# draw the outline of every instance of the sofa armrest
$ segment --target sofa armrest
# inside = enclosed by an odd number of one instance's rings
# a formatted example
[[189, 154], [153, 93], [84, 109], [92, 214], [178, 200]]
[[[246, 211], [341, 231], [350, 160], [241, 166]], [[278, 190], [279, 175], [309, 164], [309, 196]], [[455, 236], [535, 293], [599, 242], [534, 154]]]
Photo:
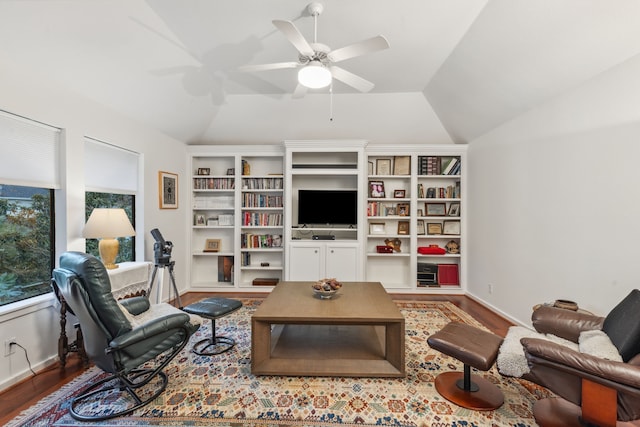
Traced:
[[124, 299], [119, 302], [122, 306], [126, 308], [129, 313], [135, 316], [146, 311], [150, 308], [150, 303], [147, 297], [143, 296], [133, 297]]
[[152, 320], [132, 330], [113, 339], [109, 344], [109, 351], [123, 350], [126, 347], [140, 343], [156, 335], [161, 335], [170, 330], [185, 329], [187, 337], [189, 334], [189, 315], [185, 313], [176, 313]]
[[538, 364], [583, 378], [613, 389], [640, 397], [640, 367], [621, 362], [612, 361], [581, 353], [552, 342], [535, 338], [523, 338], [521, 341], [528, 361], [531, 366]]
[[545, 306], [543, 305], [533, 311], [531, 318], [533, 326], [538, 332], [546, 334], [552, 334], [568, 340], [577, 343], [579, 336], [582, 331], [593, 330], [601, 330], [605, 318], [596, 315], [578, 312], [551, 306]]

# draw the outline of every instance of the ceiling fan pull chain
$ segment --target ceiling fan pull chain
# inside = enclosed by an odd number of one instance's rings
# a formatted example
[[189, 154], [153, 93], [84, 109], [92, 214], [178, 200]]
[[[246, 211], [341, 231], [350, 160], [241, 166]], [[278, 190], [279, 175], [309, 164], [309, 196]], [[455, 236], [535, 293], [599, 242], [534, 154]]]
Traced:
[[331, 83], [329, 87], [330, 99], [330, 108], [329, 121], [332, 122], [333, 120], [333, 84]]

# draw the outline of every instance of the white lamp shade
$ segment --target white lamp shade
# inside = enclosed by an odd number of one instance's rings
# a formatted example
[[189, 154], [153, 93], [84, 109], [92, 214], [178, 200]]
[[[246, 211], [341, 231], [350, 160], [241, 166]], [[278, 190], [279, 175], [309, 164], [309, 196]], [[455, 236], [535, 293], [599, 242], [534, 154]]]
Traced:
[[321, 62], [315, 60], [299, 70], [298, 75], [298, 79], [299, 83], [306, 87], [314, 89], [326, 87], [332, 82], [332, 76], [330, 70], [325, 67]]
[[92, 212], [83, 230], [83, 237], [88, 238], [110, 238], [134, 236], [135, 232], [128, 218], [124, 209], [114, 208], [95, 208]]

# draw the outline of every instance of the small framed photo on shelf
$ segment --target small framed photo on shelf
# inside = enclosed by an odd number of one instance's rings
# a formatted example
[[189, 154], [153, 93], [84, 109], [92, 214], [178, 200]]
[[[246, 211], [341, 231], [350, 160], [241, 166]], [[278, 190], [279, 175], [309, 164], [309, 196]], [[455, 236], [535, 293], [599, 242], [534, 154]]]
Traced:
[[460, 227], [460, 221], [446, 221], [445, 219], [443, 227], [443, 234], [448, 235], [459, 235], [461, 230]]
[[369, 181], [369, 197], [372, 198], [384, 198], [385, 196], [384, 182], [382, 181]]
[[449, 207], [448, 214], [448, 216], [456, 216], [454, 217], [460, 216], [460, 203], [456, 202], [452, 202]]
[[427, 234], [430, 235], [441, 235], [443, 230], [442, 225], [441, 223], [427, 223]]
[[424, 220], [418, 220], [417, 223], [417, 234], [420, 235], [425, 235], [425, 224]]
[[424, 212], [423, 209], [417, 209], [417, 216], [420, 217], [424, 216]]
[[385, 234], [385, 224], [383, 223], [370, 223], [369, 228], [369, 233], [373, 235], [374, 234]]
[[402, 216], [409, 216], [409, 203], [398, 203], [396, 207], [396, 211], [397, 215]]
[[426, 216], [445, 216], [446, 214], [446, 203], [425, 203], [425, 206]]
[[410, 225], [409, 221], [398, 221], [398, 225], [397, 234], [400, 235], [408, 235], [409, 233], [409, 229]]
[[201, 214], [196, 214], [194, 220], [194, 225], [199, 226], [203, 226], [206, 224], [205, 220], [205, 216]]
[[405, 198], [406, 191], [403, 189], [395, 189], [394, 192], [393, 197], [396, 198]]
[[227, 177], [228, 176], [232, 176], [235, 175], [235, 168], [228, 168], [226, 172]]
[[374, 173], [374, 163], [371, 161], [369, 161], [368, 164], [368, 175], [373, 175]]
[[221, 248], [221, 239], [206, 239], [205, 243], [205, 247], [203, 251], [204, 252], [219, 252]]
[[410, 156], [394, 156], [394, 168], [393, 175], [410, 175]]
[[395, 216], [396, 214], [396, 207], [394, 206], [385, 206], [385, 216]]
[[376, 162], [376, 174], [379, 175], [390, 175], [391, 173], [391, 159], [377, 159]]
[[210, 168], [198, 168], [197, 171], [197, 175], [210, 175]]

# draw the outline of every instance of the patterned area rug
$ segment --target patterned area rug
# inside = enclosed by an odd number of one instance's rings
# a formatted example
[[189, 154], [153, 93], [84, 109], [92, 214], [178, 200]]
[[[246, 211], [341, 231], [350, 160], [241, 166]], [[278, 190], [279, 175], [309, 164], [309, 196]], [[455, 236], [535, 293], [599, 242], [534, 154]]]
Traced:
[[[76, 379], [9, 422], [8, 426], [157, 426], [276, 427], [295, 426], [299, 427], [334, 426], [393, 426], [398, 427], [429, 426], [443, 427], [500, 426], [535, 426], [531, 411], [534, 401], [550, 395], [543, 389], [525, 381], [500, 376], [495, 369], [479, 373], [498, 386], [504, 394], [505, 404], [496, 411], [477, 412], [459, 407], [442, 398], [434, 388], [434, 378], [442, 371], [462, 370], [462, 363], [430, 348], [425, 340], [452, 320], [480, 326], [475, 320], [449, 302], [397, 302], [406, 320], [406, 379], [255, 376], [250, 373], [250, 318], [261, 300], [243, 299], [244, 308], [216, 321], [217, 333], [235, 337], [237, 344], [233, 350], [216, 356], [198, 356], [188, 350], [191, 344], [168, 366], [169, 384], [165, 392], [154, 402], [131, 415], [101, 422], [85, 423], [74, 420], [67, 412], [67, 400], [104, 375], [100, 370], [94, 367]], [[206, 322], [206, 329], [201, 328], [191, 339], [192, 343], [210, 334], [210, 322]]]

